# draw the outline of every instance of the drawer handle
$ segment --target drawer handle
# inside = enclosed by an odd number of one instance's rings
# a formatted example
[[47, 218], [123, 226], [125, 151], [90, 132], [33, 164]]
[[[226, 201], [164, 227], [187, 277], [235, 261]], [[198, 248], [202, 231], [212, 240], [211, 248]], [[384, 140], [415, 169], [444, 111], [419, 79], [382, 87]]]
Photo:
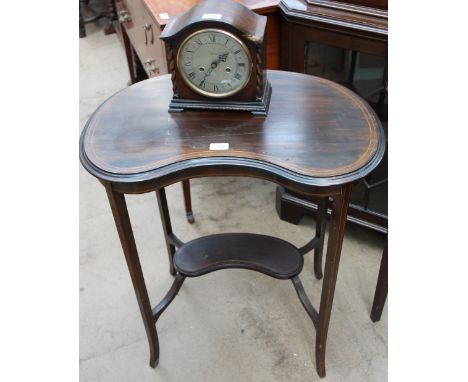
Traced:
[[130, 21], [131, 21], [131, 19], [128, 10], [121, 10], [119, 13], [119, 22], [122, 24], [126, 23]]
[[154, 35], [153, 31], [152, 24], [150, 24], [146, 23], [143, 28], [144, 28], [145, 36], [145, 45], [148, 45], [148, 41], [147, 32], [149, 30], [151, 30], [151, 38], [150, 43], [153, 44], [154, 42]]
[[159, 74], [160, 71], [159, 67], [156, 66], [156, 60], [154, 59], [147, 59], [146, 61], [145, 59], [144, 65], [148, 71], [150, 75], [155, 74]]

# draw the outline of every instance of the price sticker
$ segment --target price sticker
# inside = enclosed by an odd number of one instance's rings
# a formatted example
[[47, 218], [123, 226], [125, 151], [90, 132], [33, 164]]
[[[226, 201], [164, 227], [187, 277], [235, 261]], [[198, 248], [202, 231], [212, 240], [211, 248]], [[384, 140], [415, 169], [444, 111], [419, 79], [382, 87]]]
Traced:
[[220, 20], [222, 18], [222, 14], [211, 13], [207, 13], [202, 15], [202, 19], [207, 19]]
[[228, 150], [229, 148], [229, 143], [210, 143], [210, 145], [209, 149], [212, 150]]

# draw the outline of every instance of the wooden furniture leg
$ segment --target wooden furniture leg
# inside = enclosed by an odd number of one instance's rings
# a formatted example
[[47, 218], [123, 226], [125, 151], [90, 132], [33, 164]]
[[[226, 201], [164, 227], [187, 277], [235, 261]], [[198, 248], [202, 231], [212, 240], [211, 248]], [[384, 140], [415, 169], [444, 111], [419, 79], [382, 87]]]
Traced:
[[122, 39], [125, 51], [128, 66], [130, 78], [130, 84], [134, 84], [138, 82], [136, 74], [136, 69], [134, 64], [133, 55], [133, 49], [131, 45], [130, 40], [126, 31], [125, 28], [121, 28], [122, 32]]
[[386, 301], [388, 290], [388, 235], [385, 240], [384, 250], [382, 256], [378, 278], [375, 294], [370, 317], [373, 322], [379, 321], [381, 317], [384, 306]]
[[294, 203], [289, 200], [285, 202], [284, 197], [289, 196], [284, 187], [278, 186], [276, 189], [276, 204], [275, 202], [277, 212], [281, 220], [288, 222], [295, 225], [298, 225], [300, 221], [305, 214], [304, 208]]
[[346, 223], [347, 213], [351, 186], [347, 185], [342, 188], [341, 195], [334, 196], [331, 205], [332, 212], [330, 224], [329, 236], [322, 289], [316, 338], [316, 365], [319, 376], [323, 378], [326, 374], [325, 367], [325, 357], [327, 336], [330, 319], [339, 264]]
[[115, 6], [114, 0], [107, 0], [107, 14], [106, 16], [107, 20], [106, 25], [104, 29], [104, 34], [107, 35], [116, 33], [113, 23], [114, 20], [117, 20], [117, 16]]
[[159, 345], [157, 333], [153, 320], [153, 315], [147, 290], [135, 242], [124, 194], [113, 191], [110, 184], [105, 184], [107, 194], [125, 257], [133, 285], [145, 328], [150, 348], [150, 365], [153, 369], [157, 365], [159, 358]]
[[182, 185], [184, 198], [185, 207], [186, 215], [188, 221], [191, 225], [195, 221], [192, 210], [191, 199], [190, 181], [191, 180], [187, 179], [182, 181]]
[[318, 210], [316, 216], [316, 235], [319, 239], [319, 243], [318, 247], [314, 251], [314, 271], [316, 278], [320, 280], [323, 276], [322, 269], [322, 259], [324, 242], [325, 238], [327, 218], [327, 206], [328, 198], [321, 198], [318, 204]]
[[299, 278], [297, 274], [296, 276], [292, 277], [291, 280], [294, 286], [301, 303], [314, 324], [315, 328], [317, 328], [317, 324], [319, 316], [318, 312], [316, 310], [313, 306], [307, 295]]
[[79, 26], [80, 38], [86, 37], [85, 23], [93, 22], [97, 20], [103, 16], [103, 14], [97, 12], [89, 6], [89, 0], [79, 0]]
[[177, 272], [172, 286], [165, 296], [157, 306], [153, 308], [152, 312], [153, 314], [153, 320], [155, 324], [161, 315], [166, 309], [174, 299], [179, 291], [186, 277]]
[[171, 241], [170, 237], [174, 236], [173, 233], [170, 218], [165, 190], [166, 189], [162, 188], [156, 191], [156, 192], [162, 225], [163, 227], [168, 254], [169, 260], [169, 270], [172, 275], [176, 274], [173, 263], [173, 259], [176, 249], [175, 243]]
[[85, 25], [82, 13], [82, 1], [80, 0], [79, 3], [79, 38], [83, 38], [86, 37], [86, 32]]

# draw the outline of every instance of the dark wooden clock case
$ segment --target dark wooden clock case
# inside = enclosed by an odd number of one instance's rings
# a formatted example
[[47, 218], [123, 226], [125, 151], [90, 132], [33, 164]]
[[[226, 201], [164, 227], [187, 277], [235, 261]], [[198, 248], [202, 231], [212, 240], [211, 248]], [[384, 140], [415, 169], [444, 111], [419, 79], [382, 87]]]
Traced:
[[[258, 15], [244, 6], [230, 0], [207, 0], [193, 7], [186, 12], [176, 17], [169, 22], [162, 33], [161, 38], [166, 44], [167, 61], [173, 87], [173, 97], [169, 106], [169, 112], [180, 112], [186, 109], [202, 109], [248, 111], [255, 115], [267, 115], [272, 90], [266, 72], [265, 32], [267, 17]], [[252, 62], [251, 74], [248, 82], [242, 90], [230, 97], [212, 99], [197, 93], [188, 86], [179, 72], [176, 61], [179, 48], [187, 36], [202, 29], [221, 29], [234, 35], [244, 43], [251, 56]], [[212, 15], [221, 14], [222, 18], [218, 20], [203, 18], [203, 15]]]

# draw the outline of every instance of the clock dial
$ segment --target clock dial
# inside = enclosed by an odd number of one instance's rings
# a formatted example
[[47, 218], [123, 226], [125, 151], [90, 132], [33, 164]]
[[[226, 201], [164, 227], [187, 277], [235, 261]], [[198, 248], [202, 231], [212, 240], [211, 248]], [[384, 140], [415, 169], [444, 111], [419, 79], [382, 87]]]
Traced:
[[234, 94], [243, 89], [249, 80], [252, 66], [249, 52], [243, 43], [235, 36], [227, 32], [216, 29], [206, 29], [194, 33], [186, 38], [180, 47], [177, 60], [179, 71], [184, 79], [191, 88], [197, 92], [209, 97], [226, 97]]

